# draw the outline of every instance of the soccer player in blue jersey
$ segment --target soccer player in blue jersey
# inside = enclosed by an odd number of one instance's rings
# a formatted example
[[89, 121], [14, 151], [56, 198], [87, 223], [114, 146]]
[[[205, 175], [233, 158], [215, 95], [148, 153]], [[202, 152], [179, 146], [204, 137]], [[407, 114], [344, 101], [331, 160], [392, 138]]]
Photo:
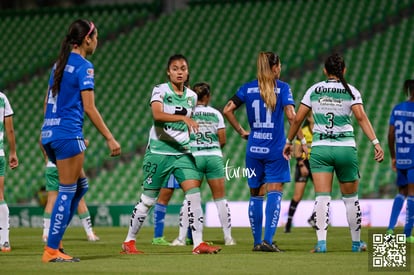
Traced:
[[106, 140], [111, 156], [118, 156], [121, 152], [121, 148], [106, 125], [95, 105], [94, 94], [94, 67], [85, 57], [93, 54], [97, 46], [98, 40], [98, 31], [93, 22], [80, 19], [71, 24], [62, 43], [58, 59], [52, 70], [44, 104], [44, 121], [41, 132], [41, 142], [50, 160], [57, 165], [59, 177], [59, 192], [51, 216], [49, 235], [42, 259], [43, 262], [76, 262], [80, 259], [69, 256], [58, 249], [64, 233], [70, 221], [78, 207], [79, 202], [88, 189], [87, 177], [81, 177], [81, 172], [84, 160], [84, 152], [86, 148], [82, 131], [85, 112], [91, 121]]
[[392, 163], [392, 169], [397, 171], [397, 183], [400, 193], [395, 197], [393, 205], [388, 229], [387, 233], [394, 233], [390, 230], [393, 230], [406, 196], [407, 198], [406, 222], [404, 228], [404, 232], [407, 242], [414, 243], [414, 237], [411, 236], [414, 220], [414, 80], [406, 80], [404, 84], [404, 89], [408, 95], [408, 100], [398, 104], [394, 107], [391, 113], [389, 123], [388, 142]]
[[344, 59], [338, 54], [332, 54], [326, 59], [324, 70], [327, 80], [321, 81], [311, 86], [304, 95], [293, 123], [288, 131], [285, 147], [283, 151], [285, 158], [289, 160], [292, 149], [292, 141], [307, 115], [312, 111], [314, 119], [312, 150], [309, 161], [314, 183], [315, 197], [315, 205], [314, 209], [316, 225], [317, 243], [312, 252], [321, 253], [327, 252], [326, 241], [329, 218], [329, 211], [334, 173], [336, 174], [340, 184], [340, 188], [345, 206], [351, 235], [353, 252], [359, 252], [366, 249], [366, 244], [360, 240], [361, 230], [361, 212], [358, 197], [359, 171], [356, 145], [351, 116], [355, 116], [362, 130], [371, 141], [374, 147], [374, 159], [379, 162], [383, 161], [384, 153], [363, 107], [361, 94], [357, 89], [346, 82], [344, 75], [346, 69]]
[[[276, 230], [280, 214], [280, 210], [283, 188], [283, 184], [290, 181], [290, 169], [288, 160], [283, 158], [282, 151], [285, 143], [284, 122], [284, 113], [291, 124], [295, 116], [294, 102], [290, 86], [279, 79], [281, 71], [281, 62], [279, 56], [272, 52], [260, 52], [257, 61], [257, 79], [247, 83], [240, 87], [236, 94], [230, 99], [223, 111], [224, 115], [235, 130], [244, 138], [248, 140], [246, 150], [246, 168], [252, 172], [247, 182], [250, 188], [250, 198], [248, 215], [254, 240], [253, 251], [282, 252], [273, 240]], [[251, 132], [244, 130], [234, 113], [242, 104], [245, 104]], [[262, 241], [263, 203], [265, 193], [267, 193], [266, 213], [264, 237]], [[307, 153], [306, 141], [301, 131], [297, 134], [302, 141], [302, 149]]]

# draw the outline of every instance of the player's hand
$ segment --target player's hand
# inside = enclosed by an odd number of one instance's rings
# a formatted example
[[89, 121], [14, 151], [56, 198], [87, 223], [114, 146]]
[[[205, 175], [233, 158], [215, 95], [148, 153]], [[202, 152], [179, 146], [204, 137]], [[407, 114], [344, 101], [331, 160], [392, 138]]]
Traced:
[[190, 132], [191, 134], [191, 132], [196, 133], [198, 132], [199, 127], [198, 123], [194, 120], [190, 118], [186, 117], [184, 117], [184, 121], [186, 124]]
[[17, 155], [13, 154], [15, 155], [10, 155], [9, 158], [9, 166], [12, 170], [13, 169], [17, 168], [19, 163], [18, 164], [18, 160]]
[[392, 170], [395, 172], [397, 171], [396, 166], [396, 158], [392, 158], [391, 163]]
[[113, 137], [107, 140], [107, 144], [110, 150], [111, 151], [110, 156], [119, 156], [121, 153], [121, 147], [119, 143]]
[[384, 152], [380, 144], [378, 144], [380, 143], [376, 144], [374, 148], [375, 150], [374, 159], [378, 162], [382, 162], [384, 158]]
[[290, 143], [286, 143], [284, 148], [283, 151], [283, 156], [286, 160], [290, 160], [291, 159], [291, 155], [293, 150], [292, 149], [293, 145]]

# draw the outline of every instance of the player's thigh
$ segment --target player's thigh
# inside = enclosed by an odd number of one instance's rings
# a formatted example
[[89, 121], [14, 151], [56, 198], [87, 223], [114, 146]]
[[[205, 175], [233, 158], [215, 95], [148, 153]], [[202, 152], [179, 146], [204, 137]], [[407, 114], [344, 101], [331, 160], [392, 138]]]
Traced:
[[143, 184], [144, 189], [148, 189], [157, 190], [161, 189], [165, 185], [169, 178], [174, 168], [175, 156], [170, 155], [166, 155], [156, 154], [147, 151], [144, 157], [143, 166], [143, 175], [144, 179]]
[[360, 179], [357, 151], [355, 147], [340, 146], [342, 147], [335, 148], [335, 172], [339, 181], [343, 183], [348, 182], [354, 182]]

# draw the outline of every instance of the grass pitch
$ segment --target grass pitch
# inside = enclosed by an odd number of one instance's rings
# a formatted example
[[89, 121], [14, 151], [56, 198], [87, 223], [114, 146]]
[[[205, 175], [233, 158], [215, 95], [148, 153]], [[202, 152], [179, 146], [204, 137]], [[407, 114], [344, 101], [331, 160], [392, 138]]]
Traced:
[[[121, 246], [128, 229], [124, 227], [118, 228], [96, 227], [96, 232], [101, 240], [97, 242], [88, 242], [82, 228], [70, 228], [65, 232], [64, 243], [65, 249], [69, 254], [81, 258], [81, 263], [42, 263], [43, 244], [41, 240], [42, 228], [12, 228], [10, 234], [12, 250], [10, 253], [0, 253], [0, 274], [7, 274], [101, 274], [370, 274], [381, 274], [377, 272], [368, 272], [368, 252], [352, 253], [350, 236], [348, 228], [329, 228], [327, 244], [328, 253], [322, 254], [313, 254], [309, 252], [316, 242], [316, 234], [312, 228], [293, 228], [291, 233], [287, 234], [283, 232], [283, 228], [278, 228], [275, 239], [280, 248], [287, 251], [283, 253], [252, 252], [252, 236], [249, 228], [232, 228], [233, 236], [237, 242], [237, 246], [223, 246], [221, 228], [204, 228], [204, 239], [218, 245], [222, 245], [222, 251], [215, 255], [191, 255], [192, 246], [176, 247], [155, 246], [151, 244], [153, 228], [143, 228], [138, 236], [137, 243], [137, 248], [144, 251], [143, 255], [120, 255]], [[178, 228], [170, 228], [165, 229], [165, 236], [167, 240], [172, 240], [178, 235]], [[362, 240], [367, 240], [368, 236], [367, 228], [363, 228]], [[380, 228], [377, 233], [383, 233], [386, 229]], [[411, 266], [414, 262], [411, 252]], [[414, 250], [412, 245], [408, 249]], [[390, 271], [383, 274], [392, 274]]]

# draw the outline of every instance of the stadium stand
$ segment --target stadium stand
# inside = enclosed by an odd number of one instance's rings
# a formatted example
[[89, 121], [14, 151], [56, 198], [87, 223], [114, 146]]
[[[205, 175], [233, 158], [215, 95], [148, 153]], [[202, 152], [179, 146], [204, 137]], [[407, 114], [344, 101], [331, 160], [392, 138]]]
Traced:
[[[6, 188], [10, 203], [27, 202], [43, 183], [43, 163], [37, 145], [38, 134], [42, 119], [42, 101], [46, 88], [49, 70], [67, 22], [79, 17], [91, 18], [97, 24], [100, 34], [100, 46], [91, 58], [96, 70], [96, 102], [109, 126], [118, 138], [128, 159], [109, 160], [104, 141], [86, 119], [85, 134], [91, 141], [86, 154], [85, 168], [89, 171], [91, 187], [86, 199], [91, 203], [133, 203], [137, 199], [142, 179], [142, 148], [146, 144], [151, 118], [148, 102], [153, 85], [166, 81], [165, 69], [168, 56], [178, 52], [186, 55], [190, 63], [191, 83], [206, 81], [212, 83], [213, 93], [212, 105], [220, 110], [241, 84], [255, 77], [255, 63], [258, 51], [273, 50], [280, 54], [283, 66], [282, 79], [290, 83], [297, 103], [310, 84], [323, 79], [322, 70], [323, 57], [335, 49], [343, 50], [348, 67], [347, 80], [361, 91], [367, 112], [385, 149], [389, 112], [395, 103], [404, 99], [401, 88], [404, 79], [412, 77], [413, 70], [411, 45], [413, 41], [413, 0], [393, 1], [386, 0], [372, 1], [297, 1], [281, 0], [277, 1], [190, 1], [190, 7], [167, 15], [158, 15], [150, 9], [139, 6], [93, 8], [78, 10], [61, 8], [34, 13], [1, 14], [0, 27], [8, 31], [0, 40], [1, 78], [2, 87], [11, 87], [6, 92], [15, 110], [15, 125], [21, 166], [18, 170], [7, 173], [11, 188]], [[383, 164], [375, 164], [372, 159], [372, 147], [359, 128], [355, 126], [361, 166], [361, 196], [381, 197], [380, 187], [391, 183], [395, 180], [387, 157]], [[230, 165], [229, 173], [244, 167], [244, 143], [229, 126], [227, 131], [228, 139], [224, 158]], [[249, 194], [245, 179], [233, 177], [227, 181], [228, 200], [246, 200]], [[202, 192], [204, 201], [212, 199], [208, 187], [205, 183]], [[293, 191], [293, 184], [285, 184], [285, 197], [290, 198]], [[179, 191], [173, 195], [172, 203], [181, 203], [183, 193]], [[313, 191], [309, 183], [307, 195], [312, 199]], [[335, 184], [334, 197], [340, 196]], [[20, 44], [29, 44], [21, 47], [9, 47]], [[13, 35], [21, 29], [22, 36]], [[29, 43], [21, 43], [22, 37]], [[244, 116], [242, 109], [238, 114]]]

